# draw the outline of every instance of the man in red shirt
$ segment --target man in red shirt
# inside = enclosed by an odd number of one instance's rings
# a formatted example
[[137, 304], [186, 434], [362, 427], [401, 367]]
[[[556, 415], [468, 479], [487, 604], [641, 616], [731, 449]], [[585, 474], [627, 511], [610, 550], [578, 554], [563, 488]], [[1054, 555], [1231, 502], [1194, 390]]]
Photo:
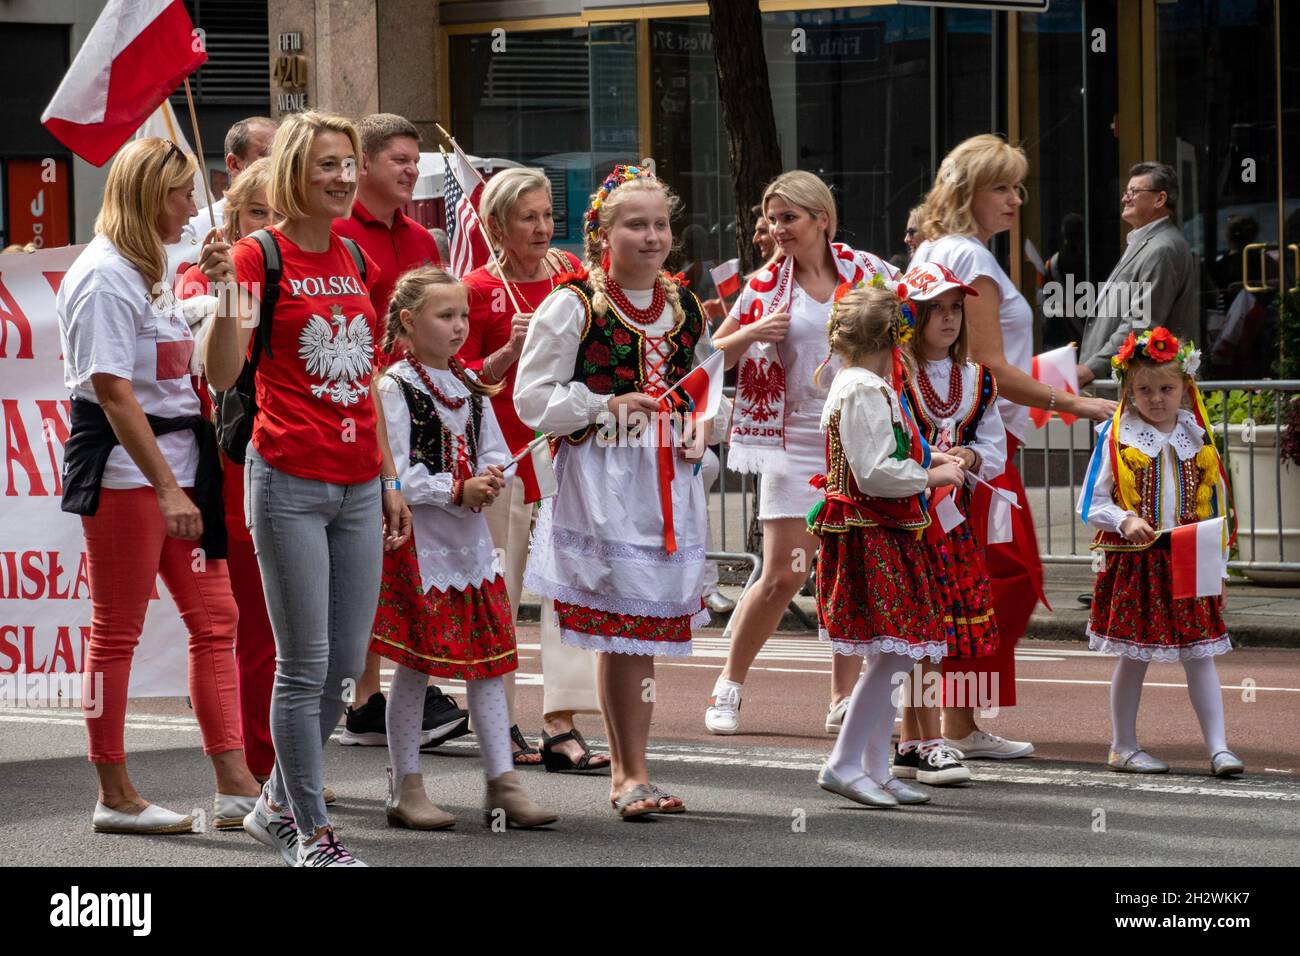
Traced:
[[380, 113], [366, 116], [356, 126], [362, 145], [357, 194], [349, 218], [334, 220], [333, 231], [356, 241], [379, 266], [379, 278], [370, 285], [371, 299], [382, 322], [386, 320], [388, 301], [397, 279], [407, 270], [424, 264], [441, 265], [437, 245], [430, 231], [401, 211], [411, 201], [418, 176], [420, 134], [410, 120], [396, 114]]
[[[380, 113], [366, 116], [356, 126], [362, 146], [356, 198], [349, 217], [334, 220], [332, 232], [355, 240], [379, 268], [376, 279], [369, 283], [369, 295], [382, 326], [387, 324], [388, 302], [397, 279], [408, 269], [427, 264], [441, 265], [436, 242], [427, 229], [401, 211], [411, 201], [418, 174], [420, 134], [410, 120], [396, 114]], [[348, 708], [342, 743], [376, 746], [386, 745], [385, 699], [380, 691], [379, 656], [368, 652], [366, 668], [356, 687], [355, 704]], [[426, 696], [422, 743], [430, 747], [468, 732], [468, 714], [431, 684]], [[381, 368], [387, 359], [376, 351], [376, 365]]]

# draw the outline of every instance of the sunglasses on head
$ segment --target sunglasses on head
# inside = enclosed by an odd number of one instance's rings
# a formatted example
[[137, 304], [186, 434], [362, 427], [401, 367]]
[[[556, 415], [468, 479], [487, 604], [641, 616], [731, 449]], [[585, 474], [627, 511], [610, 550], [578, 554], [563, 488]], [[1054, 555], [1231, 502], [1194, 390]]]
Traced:
[[172, 156], [174, 155], [184, 161], [184, 154], [173, 141], [167, 141], [168, 149], [162, 156], [157, 168], [157, 172], [161, 173]]

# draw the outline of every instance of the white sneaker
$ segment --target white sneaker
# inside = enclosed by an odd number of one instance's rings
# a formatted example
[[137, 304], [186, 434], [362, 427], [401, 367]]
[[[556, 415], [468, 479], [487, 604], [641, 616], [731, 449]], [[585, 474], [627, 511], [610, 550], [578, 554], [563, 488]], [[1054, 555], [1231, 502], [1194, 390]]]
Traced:
[[1031, 756], [1034, 752], [1033, 744], [1029, 742], [1012, 741], [977, 729], [963, 739], [945, 739], [945, 743], [949, 748], [958, 751], [958, 759], [1015, 759]]
[[731, 681], [719, 680], [715, 687], [705, 714], [705, 726], [710, 733], [718, 735], [735, 735], [738, 731], [738, 714], [741, 704], [742, 685]]
[[264, 788], [263, 793], [258, 799], [252, 811], [247, 814], [243, 821], [243, 828], [245, 832], [261, 843], [277, 850], [286, 864], [294, 866], [298, 861], [299, 832], [291, 810], [288, 805], [277, 811], [271, 809]]
[[836, 735], [840, 732], [851, 697], [845, 697], [838, 702], [829, 706], [828, 713], [825, 723], [825, 729], [827, 733]]
[[302, 841], [299, 842], [296, 866], [305, 867], [340, 866], [345, 867], [366, 867], [367, 865], [359, 860], [339, 842], [334, 831], [331, 827], [325, 831], [313, 844], [309, 845]]

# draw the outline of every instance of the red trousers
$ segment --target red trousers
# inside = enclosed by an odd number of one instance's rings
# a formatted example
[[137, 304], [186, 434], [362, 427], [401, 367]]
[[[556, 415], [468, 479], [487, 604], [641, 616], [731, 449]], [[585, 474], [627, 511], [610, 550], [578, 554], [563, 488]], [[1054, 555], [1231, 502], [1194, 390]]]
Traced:
[[[1042, 567], [1034, 524], [1022, 480], [1013, 458], [1022, 442], [1009, 434], [1007, 440], [1007, 465], [1003, 474], [989, 482], [996, 487], [1015, 491], [1022, 506], [1020, 510], [1012, 509], [1013, 541], [1002, 544], [984, 545], [985, 563], [989, 576], [1000, 641], [996, 652], [985, 657], [944, 662], [944, 673], [974, 673], [984, 681], [994, 707], [1016, 706], [1015, 662], [1014, 653], [1016, 644], [1025, 631], [1034, 608], [1040, 599], [1047, 605], [1043, 592]], [[983, 544], [987, 531], [990, 491], [979, 485], [972, 500], [969, 519], [978, 540]]]
[[274, 635], [267, 613], [262, 581], [251, 537], [244, 523], [244, 467], [229, 461], [222, 455], [224, 470], [223, 489], [228, 537], [228, 561], [231, 589], [239, 609], [239, 622], [235, 645], [235, 656], [238, 670], [239, 712], [247, 766], [256, 777], [268, 777], [272, 772], [275, 758], [270, 729], [270, 703], [276, 668]]
[[100, 764], [124, 763], [124, 728], [131, 666], [157, 576], [161, 576], [180, 613], [189, 635], [189, 694], [200, 728], [205, 755], [212, 755], [242, 748], [233, 647], [238, 615], [225, 560], [200, 561], [193, 553], [200, 543], [168, 537], [155, 492], [147, 487], [123, 490], [102, 489], [97, 514], [83, 518], [92, 604], [91, 636], [83, 668], [83, 681], [102, 674], [102, 710], [98, 716], [86, 715], [90, 762]]

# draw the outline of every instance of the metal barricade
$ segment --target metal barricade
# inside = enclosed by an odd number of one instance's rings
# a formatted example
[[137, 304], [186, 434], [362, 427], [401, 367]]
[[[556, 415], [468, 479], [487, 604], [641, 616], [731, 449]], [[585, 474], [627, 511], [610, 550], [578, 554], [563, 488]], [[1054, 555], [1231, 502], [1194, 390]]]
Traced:
[[[757, 476], [752, 474], [736, 475], [732, 472], [732, 480], [739, 479], [740, 492], [728, 492], [727, 445], [724, 441], [716, 446], [719, 459], [719, 473], [716, 489], [709, 496], [717, 495], [719, 500], [718, 519], [712, 526], [711, 543], [716, 542], [719, 550], [706, 552], [707, 559], [727, 564], [741, 564], [749, 566], [750, 572], [741, 592], [741, 598], [759, 578], [762, 568], [761, 554], [747, 549], [749, 540], [756, 534], [761, 541], [761, 530], [751, 532], [751, 522], [756, 524], [758, 489]], [[732, 631], [734, 612], [729, 616], [723, 637], [729, 641]], [[734, 398], [734, 387], [723, 389], [728, 398]], [[733, 507], [729, 512], [729, 497]]]
[[[1300, 574], [1300, 466], [1283, 461], [1284, 413], [1300, 388], [1300, 380], [1226, 380], [1198, 383], [1210, 409], [1211, 423], [1228, 475], [1238, 519], [1237, 551], [1228, 566], [1267, 581], [1269, 575]], [[1068, 426], [1055, 417], [1044, 428], [1031, 430], [1017, 460], [1038, 532], [1041, 557], [1044, 563], [1085, 564], [1093, 560], [1089, 547], [1094, 533], [1080, 522], [1075, 512], [1085, 471], [1096, 442], [1095, 423], [1081, 420]], [[1117, 384], [1111, 380], [1090, 385], [1101, 397], [1117, 397]]]

